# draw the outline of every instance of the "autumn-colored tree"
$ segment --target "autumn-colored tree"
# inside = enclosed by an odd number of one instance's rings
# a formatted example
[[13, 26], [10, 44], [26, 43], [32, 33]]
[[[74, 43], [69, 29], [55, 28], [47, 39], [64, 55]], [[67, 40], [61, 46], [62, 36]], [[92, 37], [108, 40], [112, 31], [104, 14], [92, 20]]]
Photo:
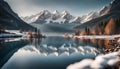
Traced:
[[90, 35], [96, 35], [95, 29], [94, 31], [93, 29], [90, 33]]
[[[82, 31], [80, 35], [83, 36], [87, 35], [87, 32], [86, 31]], [[84, 43], [85, 41], [86, 43], [86, 39], [83, 37], [79, 39]]]
[[28, 32], [28, 35], [32, 35], [32, 31], [30, 29]]
[[76, 29], [75, 34], [77, 36], [81, 35], [80, 34], [80, 29]]
[[92, 35], [100, 35], [104, 34], [104, 30], [106, 23], [107, 22], [102, 22], [100, 23], [94, 27], [94, 28], [91, 32]]
[[99, 26], [98, 25], [94, 27], [94, 28], [91, 32], [92, 35], [97, 35], [101, 34], [101, 30]]
[[116, 28], [116, 24], [114, 20], [114, 19], [111, 18], [107, 24], [104, 30], [104, 34], [109, 35], [115, 34]]
[[87, 35], [87, 32], [86, 31], [82, 31], [80, 35], [85, 36], [83, 35]]

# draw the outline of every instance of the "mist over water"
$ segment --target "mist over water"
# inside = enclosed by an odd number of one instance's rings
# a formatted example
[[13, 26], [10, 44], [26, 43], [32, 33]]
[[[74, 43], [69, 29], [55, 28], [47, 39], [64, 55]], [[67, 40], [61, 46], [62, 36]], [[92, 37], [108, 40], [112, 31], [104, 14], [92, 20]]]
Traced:
[[73, 28], [79, 24], [68, 24], [70, 23], [64, 24], [57, 24], [59, 23], [53, 24], [44, 24], [36, 23], [31, 24], [41, 30], [42, 33], [47, 33], [51, 34], [51, 33], [55, 34], [59, 34], [70, 33], [74, 33], [75, 29]]

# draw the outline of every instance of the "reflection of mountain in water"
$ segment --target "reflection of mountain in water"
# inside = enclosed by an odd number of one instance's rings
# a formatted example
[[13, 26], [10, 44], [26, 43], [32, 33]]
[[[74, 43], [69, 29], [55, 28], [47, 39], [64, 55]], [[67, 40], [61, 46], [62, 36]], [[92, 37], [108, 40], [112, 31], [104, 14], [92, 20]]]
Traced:
[[[88, 45], [92, 45], [92, 43], [85, 41], [88, 43], [86, 44], [85, 45], [84, 40], [83, 42], [79, 41], [80, 40], [74, 40], [70, 38], [71, 39], [66, 39], [60, 36], [61, 37], [55, 36], [57, 37], [53, 36], [55, 37], [51, 36], [53, 37], [48, 37], [45, 39], [30, 39], [31, 45], [33, 46], [28, 47], [30, 46], [22, 48], [22, 50], [25, 50], [38, 53], [46, 56], [52, 54], [56, 55], [54, 56], [60, 56], [58, 55], [64, 54], [69, 55], [73, 53], [79, 53], [85, 55], [83, 54], [90, 53], [96, 55], [100, 53], [102, 51], [99, 49], [95, 49], [99, 47], [96, 46], [92, 47]], [[83, 43], [84, 46], [81, 46], [82, 44]]]
[[[50, 59], [48, 60], [55, 59], [56, 57], [57, 62], [60, 60], [67, 58], [67, 60], [71, 61], [76, 60], [77, 60], [79, 56], [79, 59], [79, 60], [85, 58], [93, 58], [99, 54], [103, 53], [103, 48], [113, 48], [113, 46], [111, 46], [107, 45], [109, 41], [109, 40], [105, 39], [107, 40], [101, 39], [72, 39], [73, 38], [65, 39], [64, 37], [58, 36], [52, 36], [48, 37], [44, 39], [38, 39], [40, 38], [33, 39], [29, 39], [29, 43], [28, 40], [22, 40], [10, 42], [1, 42], [3, 46], [1, 46], [0, 51], [0, 58], [2, 58], [2, 60], [0, 60], [1, 67], [2, 65], [3, 69], [8, 66], [5, 66], [10, 64], [10, 66], [12, 66], [10, 61], [13, 61], [17, 62], [17, 63], [21, 60], [23, 60], [22, 58], [26, 59], [27, 57], [26, 62], [29, 58], [31, 63], [31, 60], [35, 61], [35, 56], [37, 59], [37, 61], [39, 57], [40, 60], [46, 60], [47, 64], [48, 62], [47, 59]], [[9, 61], [5, 64], [6, 60], [8, 60]], [[15, 61], [15, 57], [18, 61], [18, 62], [16, 61]], [[39, 63], [42, 61], [38, 61], [38, 64]], [[43, 59], [40, 58], [43, 57]], [[70, 64], [69, 61], [68, 64]], [[5, 65], [4, 66], [3, 65], [4, 63]], [[24, 47], [22, 48], [19, 47]], [[57, 57], [54, 56], [59, 56]], [[55, 60], [51, 61], [52, 62]], [[74, 60], [73, 58], [74, 56]], [[44, 58], [48, 58], [46, 59]], [[63, 63], [62, 61], [61, 63]], [[12, 69], [14, 69], [13, 67]]]
[[56, 56], [61, 56], [59, 55], [65, 54], [69, 56], [69, 55], [74, 53], [78, 53], [83, 55], [88, 54], [90, 54], [97, 55], [101, 52], [96, 49], [97, 48], [87, 46], [83, 47], [82, 46], [74, 47], [66, 47], [62, 46], [58, 48], [56, 47], [44, 45], [42, 46], [37, 47], [33, 46], [27, 46], [25, 47], [20, 49], [19, 51], [28, 51], [37, 53], [41, 55], [47, 56], [52, 54]]
[[6, 62], [7, 62], [10, 57], [20, 48], [28, 44], [28, 42], [24, 40], [17, 41], [9, 42], [3, 42], [6, 40], [1, 40], [0, 43], [0, 67]]

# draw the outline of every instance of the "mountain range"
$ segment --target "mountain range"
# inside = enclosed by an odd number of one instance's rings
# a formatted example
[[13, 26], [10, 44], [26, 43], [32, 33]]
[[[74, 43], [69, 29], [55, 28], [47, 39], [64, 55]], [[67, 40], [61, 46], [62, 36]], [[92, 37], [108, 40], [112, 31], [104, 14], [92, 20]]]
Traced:
[[0, 0], [0, 27], [8, 29], [18, 30], [19, 29], [29, 30], [32, 29], [30, 30], [36, 29], [34, 27], [30, 25], [25, 22], [15, 13], [14, 13], [8, 4], [8, 3], [3, 0]]
[[[81, 16], [75, 16], [71, 14], [67, 11], [60, 12], [56, 10], [52, 12], [48, 11], [49, 10], [44, 10], [37, 14], [31, 16], [23, 17], [22, 16], [22, 20], [16, 13], [14, 13], [10, 7], [5, 1], [1, 0], [0, 1], [0, 26], [5, 28], [6, 27], [8, 29], [20, 29], [22, 28], [26, 30], [32, 29], [36, 29], [34, 27], [26, 23], [79, 23], [80, 25], [75, 27], [75, 28], [79, 28], [81, 29], [87, 27], [85, 26], [92, 27], [100, 23], [100, 22], [104, 22], [110, 19], [110, 18], [114, 18], [115, 19], [119, 17], [120, 17], [120, 0], [114, 0], [108, 5], [110, 6], [105, 6], [100, 10], [96, 12], [91, 12], [88, 14]], [[25, 21], [27, 22], [24, 22]]]
[[85, 27], [92, 28], [101, 23], [102, 21], [104, 23], [112, 18], [113, 19], [115, 20], [116, 19], [120, 17], [120, 0], [113, 0], [109, 5], [109, 6], [103, 8], [100, 13], [101, 13], [102, 16], [99, 17], [86, 22], [80, 25], [75, 27], [75, 28], [84, 29]]
[[30, 23], [83, 23], [96, 18], [104, 15], [108, 12], [110, 7], [104, 6], [106, 7], [103, 7], [100, 11], [96, 12], [90, 12], [89, 14], [81, 16], [75, 16], [71, 14], [67, 11], [66, 10], [62, 12], [60, 12], [56, 10], [52, 12], [50, 12], [47, 10], [43, 10], [39, 13], [34, 15], [23, 17], [21, 17], [25, 22]]

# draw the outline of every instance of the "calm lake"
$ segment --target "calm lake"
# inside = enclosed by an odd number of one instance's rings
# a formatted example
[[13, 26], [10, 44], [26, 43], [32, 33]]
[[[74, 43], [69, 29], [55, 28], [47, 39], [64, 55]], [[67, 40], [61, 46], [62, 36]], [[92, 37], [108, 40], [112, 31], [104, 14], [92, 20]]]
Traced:
[[28, 39], [8, 40], [1, 40], [0, 51], [0, 64], [2, 68], [3, 69], [50, 69], [65, 69], [66, 67], [67, 66], [72, 63], [77, 62], [83, 59], [88, 58], [93, 58], [97, 56], [98, 54], [102, 53], [103, 48], [101, 43], [99, 44], [97, 44], [98, 40], [97, 39], [95, 43], [91, 43], [94, 42], [89, 40], [84, 41], [84, 40], [75, 39], [69, 38], [71, 39], [65, 39], [64, 37], [60, 36], [50, 36], [44, 39]]
[[[48, 33], [45, 35], [50, 35], [46, 37], [48, 38], [41, 38], [43, 39], [38, 38], [28, 39], [19, 38], [13, 39], [1, 39], [0, 42], [0, 65], [1, 69], [66, 69], [67, 66], [73, 63], [81, 61], [81, 60], [86, 58], [90, 58], [94, 59], [98, 54], [104, 54], [103, 49], [104, 48], [109, 48], [109, 46], [105, 46], [105, 41], [110, 40], [108, 39], [105, 40], [101, 39], [77, 39], [69, 38], [67, 39], [63, 37], [63, 34], [57, 33], [51, 36], [52, 33]], [[44, 33], [46, 33], [45, 31]]]

